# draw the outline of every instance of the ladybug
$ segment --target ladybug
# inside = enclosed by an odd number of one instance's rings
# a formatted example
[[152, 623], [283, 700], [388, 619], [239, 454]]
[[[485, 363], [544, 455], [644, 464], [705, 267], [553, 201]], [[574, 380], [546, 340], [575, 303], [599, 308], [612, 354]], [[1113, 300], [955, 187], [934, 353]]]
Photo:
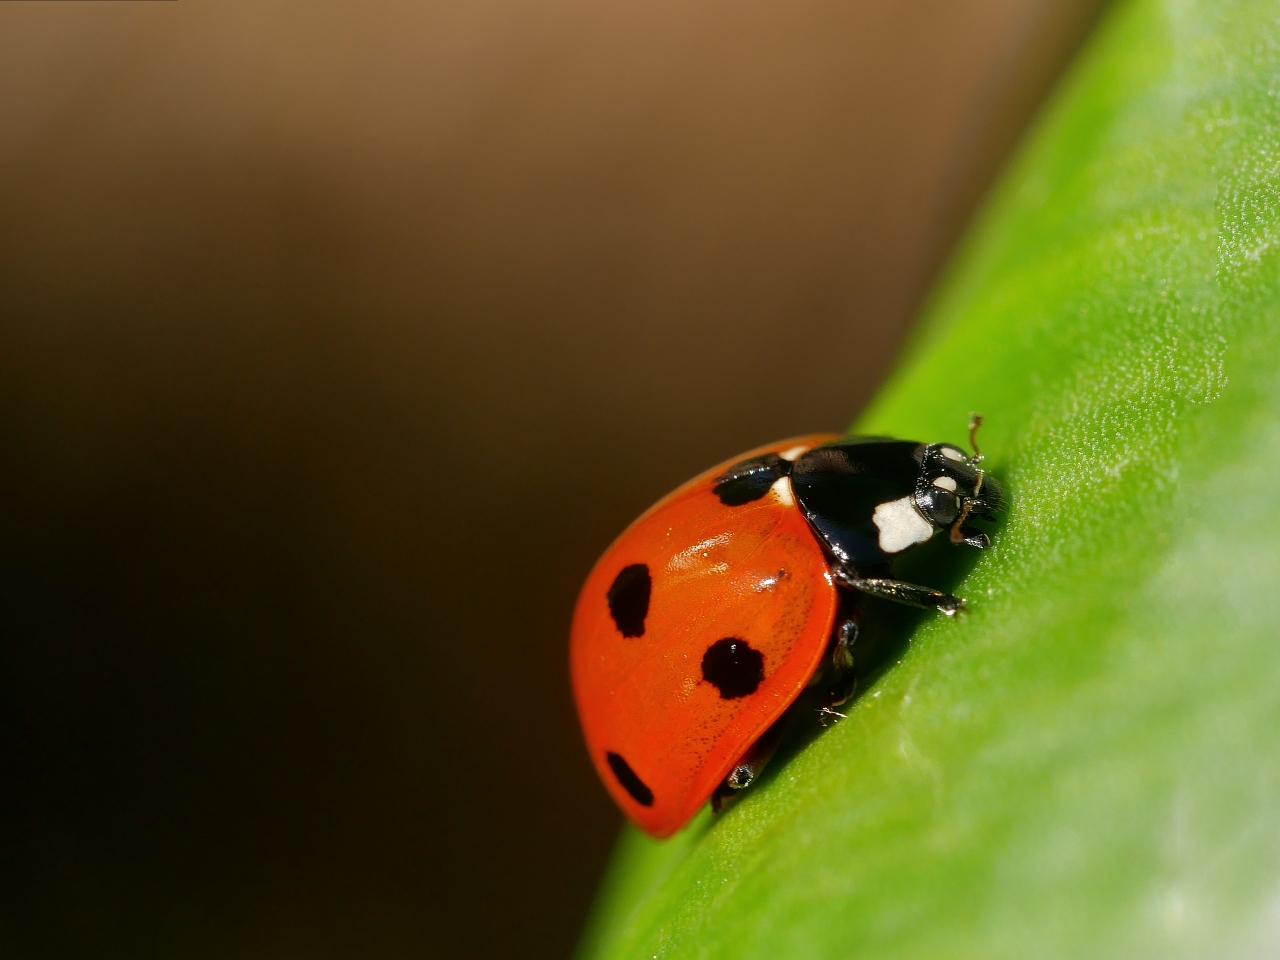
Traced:
[[626, 815], [650, 835], [664, 838], [679, 829], [710, 799], [716, 809], [756, 777], [780, 738], [789, 710], [808, 686], [821, 686], [820, 720], [841, 717], [836, 708], [852, 695], [861, 597], [870, 596], [955, 616], [965, 601], [948, 593], [890, 578], [893, 560], [946, 529], [951, 543], [987, 548], [988, 536], [967, 522], [976, 515], [991, 520], [1003, 501], [1000, 485], [983, 471], [974, 435], [981, 419], [970, 422], [971, 455], [956, 446], [877, 437], [810, 435], [763, 446], [699, 475], [658, 502], [628, 527], [595, 564], [578, 598], [572, 622], [570, 659], [573, 690], [590, 756], [608, 791]]

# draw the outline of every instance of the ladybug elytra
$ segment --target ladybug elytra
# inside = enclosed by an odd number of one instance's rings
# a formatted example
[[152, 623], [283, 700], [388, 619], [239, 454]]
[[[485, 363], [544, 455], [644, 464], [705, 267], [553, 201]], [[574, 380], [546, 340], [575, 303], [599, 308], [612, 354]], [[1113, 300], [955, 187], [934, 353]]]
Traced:
[[575, 698], [591, 758], [608, 791], [626, 815], [649, 834], [663, 838], [683, 826], [709, 798], [715, 806], [754, 779], [778, 742], [784, 716], [808, 685], [822, 684], [821, 720], [839, 715], [835, 709], [852, 695], [855, 678], [853, 656], [863, 595], [955, 615], [965, 601], [942, 591], [890, 578], [894, 559], [947, 529], [951, 543], [986, 548], [988, 536], [967, 522], [974, 516], [991, 519], [1003, 502], [999, 484], [983, 472], [973, 435], [981, 418], [970, 423], [971, 456], [959, 447], [875, 437], [812, 435], [768, 445], [715, 467], [678, 488], [644, 513], [609, 547], [591, 571], [579, 596], [572, 623], [570, 660]]

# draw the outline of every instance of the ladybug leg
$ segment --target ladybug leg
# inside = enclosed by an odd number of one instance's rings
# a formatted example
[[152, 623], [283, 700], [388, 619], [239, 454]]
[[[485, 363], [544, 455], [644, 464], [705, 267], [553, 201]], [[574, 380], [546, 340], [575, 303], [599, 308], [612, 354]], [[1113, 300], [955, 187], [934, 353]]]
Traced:
[[840, 586], [866, 594], [899, 603], [924, 609], [935, 609], [951, 617], [965, 608], [965, 601], [961, 598], [923, 586], [890, 579], [859, 577], [851, 567], [840, 566], [833, 569], [836, 583]]
[[854, 671], [853, 647], [859, 635], [859, 618], [851, 617], [842, 622], [837, 631], [836, 639], [831, 658], [833, 666], [840, 676]]
[[713, 793], [710, 799], [711, 806], [714, 813], [718, 815], [724, 812], [726, 799], [729, 799], [732, 795], [733, 791], [728, 788], [726, 783], [722, 782]]
[[789, 711], [774, 724], [752, 744], [711, 796], [712, 809], [717, 813], [723, 812], [725, 801], [737, 792], [746, 788], [755, 780], [776, 751], [791, 718]]
[[859, 632], [859, 624], [856, 614], [841, 623], [836, 633], [831, 655], [831, 664], [834, 680], [825, 694], [818, 710], [819, 722], [824, 728], [829, 723], [844, 719], [846, 715], [835, 709], [849, 700], [856, 691], [858, 678], [856, 672], [853, 651]]
[[966, 544], [984, 550], [990, 546], [990, 540], [986, 533], [972, 526], [962, 526], [956, 532], [953, 542]]

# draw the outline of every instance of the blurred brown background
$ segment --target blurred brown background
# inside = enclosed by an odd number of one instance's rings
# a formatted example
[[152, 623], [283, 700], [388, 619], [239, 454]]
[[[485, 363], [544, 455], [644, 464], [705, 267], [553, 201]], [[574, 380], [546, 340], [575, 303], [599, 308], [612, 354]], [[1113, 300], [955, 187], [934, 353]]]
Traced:
[[462, 0], [411, 4], [6, 4], [0, 7], [0, 738], [0, 953], [8, 957], [561, 957], [570, 950], [618, 822], [581, 749], [565, 671], [566, 625], [578, 582], [610, 538], [656, 495], [719, 458], [782, 435], [842, 428], [876, 388], [948, 247], [1096, 13], [1097, 0], [681, 0]]

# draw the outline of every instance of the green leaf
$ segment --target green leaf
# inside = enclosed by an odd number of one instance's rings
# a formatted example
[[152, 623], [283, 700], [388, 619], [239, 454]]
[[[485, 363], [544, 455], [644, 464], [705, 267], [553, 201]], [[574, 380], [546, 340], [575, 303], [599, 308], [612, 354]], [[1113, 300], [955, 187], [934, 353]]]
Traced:
[[1275, 951], [1280, 940], [1280, 66], [1280, 7], [1250, 0], [1141, 0], [1114, 8], [1075, 66], [953, 265], [901, 367], [857, 427], [861, 431], [961, 442], [971, 409], [987, 416], [982, 445], [1011, 502], [991, 549], [951, 574], [972, 611], [956, 621], [923, 616], [838, 727], [796, 745], [723, 817], [704, 814], [664, 844], [624, 831], [580, 947], [583, 958], [1086, 957], [1251, 956]]

